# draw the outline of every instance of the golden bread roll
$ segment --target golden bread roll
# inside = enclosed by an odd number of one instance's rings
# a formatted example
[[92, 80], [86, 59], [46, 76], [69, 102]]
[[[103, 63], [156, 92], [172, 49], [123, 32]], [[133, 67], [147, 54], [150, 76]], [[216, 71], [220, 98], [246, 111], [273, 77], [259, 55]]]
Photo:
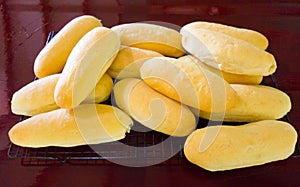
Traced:
[[[265, 120], [280, 119], [289, 112], [291, 108], [291, 102], [289, 96], [285, 93], [275, 88], [267, 86], [259, 85], [249, 85], [235, 84], [231, 84], [231, 86], [236, 92], [240, 99], [238, 103], [234, 107], [230, 109], [225, 112], [224, 121], [235, 122], [249, 122], [262, 120], [267, 119]], [[210, 113], [202, 111], [201, 110], [199, 116], [203, 118], [208, 119], [215, 120], [214, 117], [221, 118], [218, 116], [223, 115], [223, 113], [211, 115]]]
[[120, 41], [119, 37], [116, 33], [109, 29], [104, 27], [99, 27], [92, 30], [85, 35], [76, 45], [72, 51], [62, 72], [55, 89], [54, 95], [55, 101], [57, 105], [63, 108], [72, 108], [79, 105], [84, 99], [86, 99], [95, 87], [98, 81], [107, 70], [111, 64], [115, 57], [120, 47]]
[[182, 46], [181, 41], [181, 37], [180, 33], [175, 30], [168, 28], [163, 26], [145, 23], [131, 23], [127, 24], [123, 24], [112, 27], [111, 29], [119, 34], [123, 45], [135, 47], [143, 49], [155, 51], [161, 54], [168, 56], [177, 57], [181, 56], [186, 53]]
[[121, 78], [140, 78], [140, 70], [139, 70], [141, 66], [146, 60], [151, 58], [154, 57], [158, 57], [162, 56], [162, 55], [154, 51], [146, 50], [133, 47], [121, 46], [121, 48], [118, 53], [118, 54], [114, 60], [107, 73], [111, 76], [111, 77], [120, 79]]
[[85, 15], [76, 18], [72, 20], [61, 29], [54, 37], [40, 52], [37, 56], [34, 63], [34, 71], [35, 75], [39, 78], [58, 73], [62, 71], [65, 64], [69, 55], [74, 47], [77, 43], [85, 34], [91, 30], [96, 27], [102, 26], [101, 21], [94, 17]]
[[96, 86], [92, 92], [90, 94], [83, 102], [84, 103], [99, 103], [104, 101], [108, 99], [111, 93], [113, 86], [113, 81], [111, 77], [107, 74], [105, 73], [101, 78], [96, 85]]
[[188, 55], [178, 58], [178, 60], [188, 63], [189, 63], [192, 61], [193, 61], [199, 64], [201, 67], [202, 68], [216, 74], [217, 75], [221, 77], [230, 84], [256, 84], [254, 85], [260, 84], [263, 78], [263, 76], [256, 76], [244, 75], [234, 74], [226, 72], [220, 70], [207, 65], [195, 57], [191, 55]]
[[54, 100], [54, 90], [60, 75], [61, 74], [55, 74], [37, 80], [30, 83], [26, 85], [16, 92], [13, 95], [11, 102], [11, 109], [14, 114], [18, 114], [28, 116], [32, 116], [41, 113], [47, 112], [58, 108]]
[[39, 147], [54, 146], [67, 147], [90, 144], [95, 144], [116, 141], [125, 137], [125, 133], [129, 131], [133, 123], [129, 116], [117, 108], [108, 105], [96, 104], [84, 104], [72, 109], [59, 109], [49, 112], [37, 115], [18, 123], [9, 130], [9, 138], [14, 144], [25, 147], [32, 147], [34, 148]]
[[155, 57], [145, 62], [141, 68], [140, 71], [142, 79], [152, 88], [173, 99], [195, 108], [205, 111], [209, 111], [222, 112], [230, 108], [234, 107], [238, 99], [236, 93], [226, 81], [213, 73], [202, 68], [199, 64], [192, 61], [189, 63], [184, 62], [177, 59], [165, 57]]
[[265, 120], [263, 121], [255, 122], [239, 126], [211, 126], [201, 129], [199, 129], [190, 134], [185, 143], [184, 148], [184, 153], [186, 157], [190, 162], [210, 171], [221, 171], [260, 165], [271, 162], [288, 158], [294, 151], [297, 138], [297, 133], [293, 127], [289, 123], [273, 120]]
[[268, 46], [268, 41], [266, 37], [262, 34], [256, 31], [248, 29], [243, 28], [239, 28], [231, 26], [221, 24], [217, 23], [206, 22], [200, 21], [196, 21], [183, 26], [182, 29], [189, 31], [191, 31], [199, 29], [205, 29], [213, 31], [218, 32], [237, 38], [245, 41], [263, 50], [265, 50]]
[[189, 109], [189, 108], [159, 93], [151, 88], [145, 83], [141, 79], [127, 78], [129, 79], [124, 79], [116, 83], [114, 87], [114, 95], [117, 106], [126, 112], [133, 118], [145, 126], [149, 128], [169, 135], [176, 136], [186, 136], [192, 132], [196, 127], [196, 123], [195, 118], [193, 114]]
[[261, 49], [260, 49], [249, 43], [222, 33], [204, 29], [200, 29], [194, 30], [192, 32], [182, 29], [181, 34], [183, 35], [182, 40], [182, 44], [185, 49], [190, 53], [206, 64], [223, 71], [235, 74], [239, 74], [265, 76], [269, 75], [275, 72], [276, 68], [276, 62], [273, 55]]

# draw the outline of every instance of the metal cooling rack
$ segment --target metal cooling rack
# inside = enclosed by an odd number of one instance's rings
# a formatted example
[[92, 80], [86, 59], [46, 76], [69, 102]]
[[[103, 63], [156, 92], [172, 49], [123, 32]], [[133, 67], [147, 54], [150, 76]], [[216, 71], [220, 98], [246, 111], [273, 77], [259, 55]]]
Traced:
[[[175, 160], [183, 157], [182, 147], [185, 140], [185, 138], [170, 138], [169, 141], [164, 141], [170, 136], [157, 132], [153, 131], [141, 125], [136, 123], [132, 128], [139, 131], [132, 131], [125, 136], [127, 137], [119, 142], [104, 143], [91, 146], [87, 145], [72, 147], [57, 147], [29, 148], [18, 146], [12, 143], [11, 144], [8, 151], [8, 156], [11, 158], [22, 158], [22, 165], [44, 165], [67, 162], [73, 164], [103, 164], [108, 163], [107, 159], [112, 161], [121, 159], [131, 161], [142, 158], [151, 162], [151, 159], [167, 159], [173, 157]], [[120, 144], [121, 143], [131, 146], [132, 149], [127, 149]], [[178, 163], [178, 159], [176, 163]]]
[[[49, 165], [67, 163], [71, 164], [98, 165], [109, 164], [114, 160], [124, 160], [133, 161], [136, 159], [142, 158], [150, 160], [150, 162], [156, 159], [165, 159], [166, 161], [160, 164], [180, 164], [183, 162], [187, 162], [184, 156], [182, 148], [186, 137], [172, 137], [169, 139], [169, 136], [149, 129], [136, 122], [135, 122], [130, 133], [126, 135], [125, 139], [124, 139], [119, 142], [113, 142], [100, 144], [91, 146], [87, 145], [72, 147], [56, 147], [32, 148], [21, 147], [11, 143], [8, 152], [8, 157], [13, 158], [20, 158], [22, 165]], [[275, 76], [273, 75], [264, 78], [262, 84], [278, 88], [277, 82]], [[300, 157], [300, 149], [299, 142], [297, 142], [295, 151], [292, 157]], [[200, 119], [197, 127], [204, 127], [209, 122], [206, 120]], [[134, 148], [129, 150], [120, 146], [120, 142]], [[49, 33], [46, 44], [51, 40], [54, 35], [53, 31]], [[286, 115], [282, 120], [290, 122], [288, 115]], [[24, 120], [25, 116], [21, 116], [20, 121]], [[169, 141], [165, 141], [167, 138]]]

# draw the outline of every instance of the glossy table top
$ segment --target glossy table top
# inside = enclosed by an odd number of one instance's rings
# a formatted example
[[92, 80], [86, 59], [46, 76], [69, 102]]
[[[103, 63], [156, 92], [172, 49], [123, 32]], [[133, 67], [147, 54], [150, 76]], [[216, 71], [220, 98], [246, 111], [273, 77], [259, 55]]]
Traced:
[[277, 79], [279, 88], [290, 95], [293, 105], [289, 116], [294, 127], [300, 133], [300, 78], [299, 74], [300, 64], [300, 2], [295, 0], [284, 3], [274, 0], [262, 1], [254, 0], [251, 4], [246, 1], [238, 1], [228, 0], [220, 2], [212, 1], [181, 0], [177, 1], [165, 0], [158, 1], [154, 0], [72, 0], [63, 1], [57, 0], [30, 0], [26, 1], [14, 0], [1, 0], [0, 5], [0, 133], [0, 186], [122, 186], [126, 185], [145, 186], [229, 186], [237, 185], [242, 186], [300, 186], [300, 158], [290, 158], [286, 160], [249, 168], [213, 173], [204, 170], [187, 162], [184, 158], [178, 163], [169, 163], [140, 168], [132, 168], [110, 163], [99, 165], [87, 165], [57, 164], [28, 166], [21, 164], [21, 160], [9, 158], [7, 153], [10, 142], [7, 135], [8, 130], [18, 121], [18, 117], [10, 113], [10, 102], [12, 93], [33, 80], [33, 62], [40, 49], [43, 47], [48, 34], [52, 30], [57, 31], [72, 18], [85, 14], [91, 14], [102, 20], [105, 26], [109, 27], [122, 23], [141, 21], [162, 21], [172, 23], [181, 26], [192, 21], [199, 20], [217, 22], [256, 30], [266, 35], [270, 44], [267, 50], [274, 54], [278, 64], [278, 68], [275, 74]]

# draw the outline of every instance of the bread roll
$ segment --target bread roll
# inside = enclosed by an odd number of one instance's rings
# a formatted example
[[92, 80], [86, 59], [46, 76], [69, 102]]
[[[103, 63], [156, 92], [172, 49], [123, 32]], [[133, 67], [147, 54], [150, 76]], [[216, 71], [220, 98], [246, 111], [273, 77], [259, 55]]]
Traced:
[[182, 46], [181, 41], [181, 37], [180, 33], [175, 30], [162, 26], [152, 24], [144, 23], [130, 23], [128, 24], [123, 24], [112, 27], [111, 29], [119, 34], [122, 44], [128, 46], [135, 47], [143, 49], [155, 51], [161, 54], [168, 56], [177, 57], [181, 56], [186, 53]]
[[[230, 109], [225, 112], [224, 121], [235, 122], [249, 122], [262, 120], [267, 119], [271, 120], [274, 119], [279, 119], [286, 115], [290, 111], [291, 107], [291, 102], [289, 96], [285, 93], [277, 89], [268, 86], [258, 85], [252, 85], [232, 84], [231, 86], [236, 92], [240, 99], [238, 103], [234, 107]], [[224, 113], [214, 114], [212, 115], [209, 113], [202, 111], [201, 110], [199, 116], [206, 119], [212, 119], [210, 120], [220, 119], [220, 116], [224, 116]]]
[[120, 79], [121, 78], [140, 78], [140, 68], [145, 61], [153, 57], [158, 57], [162, 56], [162, 55], [154, 51], [146, 50], [133, 47], [121, 46], [121, 48], [118, 54], [110, 67], [108, 71], [108, 73], [111, 77]]
[[248, 43], [244, 41], [219, 32], [203, 29], [198, 29], [191, 32], [182, 29], [181, 34], [183, 35], [182, 40], [182, 44], [185, 49], [190, 53], [196, 57], [201, 61], [213, 67], [229, 73], [238, 74], [252, 75], [257, 76], [267, 76], [275, 72], [276, 68], [276, 62], [273, 55]]
[[9, 138], [14, 144], [25, 147], [34, 147], [32, 148], [41, 147], [54, 146], [67, 147], [90, 144], [95, 144], [115, 141], [125, 137], [125, 133], [129, 131], [133, 123], [129, 116], [120, 110], [109, 105], [95, 104], [84, 104], [86, 105], [81, 105], [73, 109], [58, 109], [50, 112], [37, 115], [23, 121], [13, 126], [9, 132]]
[[221, 171], [260, 165], [270, 162], [286, 159], [293, 153], [297, 139], [297, 133], [291, 125], [285, 122], [272, 120], [265, 120], [263, 121], [255, 122], [240, 126], [211, 126], [201, 129], [199, 129], [190, 134], [185, 143], [184, 148], [184, 154], [189, 161], [209, 171]]
[[84, 103], [99, 103], [107, 100], [109, 97], [111, 93], [113, 86], [113, 81], [111, 77], [109, 75], [105, 73], [98, 82], [96, 86], [92, 92], [90, 94], [83, 102]]
[[96, 84], [109, 67], [114, 59], [120, 47], [120, 40], [117, 34], [111, 30], [107, 28], [103, 27], [99, 27], [92, 30], [85, 35], [77, 44], [72, 51], [68, 59], [64, 69], [60, 77], [56, 86], [54, 95], [55, 101], [57, 105], [63, 108], [72, 108], [77, 106], [85, 99], [86, 99], [91, 92], [95, 87]]
[[194, 62], [186, 63], [173, 58], [163, 57], [155, 57], [145, 62], [140, 70], [142, 79], [152, 88], [173, 99], [195, 108], [205, 111], [209, 111], [222, 112], [234, 106], [238, 99], [235, 92], [226, 81], [213, 73], [202, 68], [199, 64]]
[[16, 114], [28, 116], [32, 116], [41, 113], [50, 111], [58, 108], [54, 100], [54, 90], [60, 75], [59, 74], [55, 74], [37, 80], [26, 85], [16, 92], [13, 95], [11, 102], [11, 109], [14, 114]]
[[202, 68], [211, 72], [214, 73], [222, 78], [230, 84], [253, 84], [255, 85], [260, 84], [263, 78], [263, 76], [256, 76], [244, 75], [234, 74], [222, 71], [218, 69], [216, 69], [202, 62], [198, 59], [195, 57], [191, 55], [188, 55], [181, 57], [177, 60], [183, 61], [187, 63], [189, 63], [192, 61], [193, 61], [199, 64], [201, 67]]
[[152, 89], [146, 84], [142, 80], [130, 78], [128, 79], [124, 79], [116, 83], [114, 89], [114, 94], [116, 103], [120, 108], [126, 112], [137, 121], [149, 128], [169, 135], [176, 136], [186, 136], [192, 132], [196, 128], [196, 123], [195, 118], [192, 112], [185, 106], [159, 93]]
[[35, 75], [39, 78], [58, 73], [62, 71], [65, 64], [69, 55], [74, 47], [77, 43], [85, 34], [91, 30], [96, 27], [102, 26], [101, 21], [96, 18], [92, 16], [85, 15], [76, 18], [72, 20], [61, 29], [54, 37], [40, 52], [36, 58], [34, 64], [34, 71]]
[[183, 26], [182, 29], [184, 30], [191, 31], [199, 29], [205, 29], [213, 31], [222, 33], [245, 41], [263, 50], [265, 50], [266, 49], [268, 45], [268, 41], [266, 37], [262, 34], [256, 31], [248, 29], [234, 27], [216, 23], [206, 22], [200, 21], [196, 21]]
[[[54, 98], [54, 93], [55, 87], [59, 78], [60, 74], [54, 74], [37, 80], [26, 85], [22, 88], [13, 94], [11, 105], [12, 112], [15, 114], [23, 115], [27, 116], [31, 116], [50, 111], [59, 108], [56, 104]], [[105, 101], [110, 95], [113, 86], [113, 82], [110, 76], [106, 74], [104, 74], [97, 84], [93, 91], [90, 94], [84, 101], [84, 103], [99, 103]]]

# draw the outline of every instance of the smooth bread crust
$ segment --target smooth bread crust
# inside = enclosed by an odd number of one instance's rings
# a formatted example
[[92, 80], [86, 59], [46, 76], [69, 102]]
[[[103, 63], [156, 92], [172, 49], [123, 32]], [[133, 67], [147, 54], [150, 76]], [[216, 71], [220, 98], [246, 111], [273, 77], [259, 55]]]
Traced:
[[[249, 85], [235, 84], [231, 84], [231, 86], [236, 92], [239, 98], [239, 102], [232, 108], [225, 112], [224, 121], [233, 122], [250, 122], [262, 120], [268, 120], [279, 119], [286, 115], [291, 109], [291, 101], [288, 95], [280, 90], [272, 87], [260, 85]], [[216, 114], [212, 115], [209, 113], [200, 110], [199, 116], [203, 118], [208, 119], [214, 120], [211, 116], [217, 117], [221, 114]]]
[[[184, 153], [186, 157], [190, 162], [210, 171], [221, 171], [260, 165], [271, 162], [288, 158], [293, 153], [297, 139], [297, 133], [290, 123], [273, 120], [265, 120], [263, 121], [250, 123], [245, 125], [237, 126], [212, 126], [196, 130], [186, 140], [184, 147]], [[216, 137], [206, 150], [199, 148], [208, 142], [205, 142], [211, 137], [217, 136]], [[218, 132], [216, 136], [215, 132]]]
[[129, 46], [155, 51], [161, 54], [166, 56], [179, 57], [185, 54], [185, 51], [182, 46], [181, 41], [181, 34], [177, 31], [163, 26], [146, 23], [130, 23], [128, 24], [123, 24], [115, 26], [111, 28], [113, 31], [117, 32], [121, 39], [121, 43], [124, 45]]
[[178, 60], [189, 63], [192, 61], [193, 61], [199, 64], [202, 68], [211, 72], [219, 76], [229, 83], [230, 84], [250, 84], [257, 85], [261, 83], [263, 78], [263, 76], [256, 76], [244, 75], [234, 74], [222, 71], [218, 69], [212, 67], [202, 62], [198, 59], [195, 57], [191, 55], [188, 55], [178, 58]]
[[276, 68], [276, 62], [274, 56], [271, 54], [244, 41], [222, 33], [209, 30], [205, 29], [198, 29], [191, 32], [183, 30], [181, 30], [182, 38], [182, 44], [185, 49], [190, 53], [196, 57], [201, 61], [213, 67], [229, 73], [238, 74], [267, 76], [275, 72]]
[[139, 79], [128, 78], [130, 79], [124, 79], [116, 83], [114, 89], [114, 93], [115, 99], [117, 106], [126, 112], [136, 120], [145, 126], [149, 128], [157, 131], [166, 134], [174, 136], [186, 136], [192, 132], [196, 127], [196, 121], [194, 116], [187, 106], [181, 104], [159, 93], [151, 88], [145, 83]]
[[87, 33], [91, 30], [97, 27], [101, 27], [102, 25], [101, 21], [95, 17], [87, 15], [83, 15], [72, 20], [63, 27], [40, 52], [37, 56], [34, 63], [34, 72], [37, 77], [40, 78], [50, 75], [60, 73], [63, 69], [66, 62], [72, 50], [81, 38]]
[[238, 98], [235, 92], [225, 80], [211, 72], [204, 69], [195, 62], [186, 63], [177, 59], [166, 57], [155, 57], [145, 62], [140, 70], [142, 79], [151, 87], [161, 93], [177, 101], [179, 101], [189, 106], [205, 111], [209, 112], [213, 111], [218, 112], [223, 112], [233, 107], [238, 100]]
[[96, 104], [85, 104], [73, 109], [59, 109], [37, 115], [23, 121], [13, 126], [9, 132], [9, 138], [14, 144], [25, 147], [45, 147], [49, 146], [70, 147], [82, 145], [104, 143], [118, 140], [124, 138], [126, 133], [129, 131], [133, 123], [129, 116], [117, 108], [108, 105]]
[[[11, 109], [14, 114], [29, 116], [33, 116], [42, 113], [51, 111], [60, 108], [56, 104], [54, 98], [54, 94], [55, 88], [59, 78], [60, 74], [54, 74], [37, 80], [26, 85], [16, 92], [13, 95], [11, 103]], [[90, 94], [83, 102], [86, 103], [99, 103], [105, 101], [109, 97], [112, 90], [113, 84], [112, 78], [108, 75], [104, 74], [97, 84], [93, 91]]]
[[186, 30], [191, 32], [194, 30], [201, 29], [205, 29], [213, 31], [218, 32], [237, 38], [245, 41], [263, 50], [265, 50], [268, 46], [268, 39], [262, 34], [256, 31], [250, 29], [240, 28], [235, 27], [217, 23], [206, 22], [202, 21], [197, 21], [184, 25], [181, 30]]
[[98, 82], [94, 89], [89, 95], [83, 102], [84, 103], [99, 103], [107, 100], [109, 97], [111, 93], [113, 86], [113, 81], [111, 77], [106, 73], [105, 73]]
[[116, 33], [109, 29], [104, 27], [99, 27], [94, 29], [85, 35], [77, 44], [72, 51], [70, 55], [63, 71], [58, 81], [55, 91], [54, 95], [55, 101], [57, 105], [63, 108], [72, 108], [78, 106], [83, 100], [87, 98], [94, 88], [99, 80], [107, 70], [112, 63], [119, 50], [120, 46], [120, 41], [119, 37]]
[[32, 82], [26, 85], [19, 90], [13, 94], [11, 102], [11, 109], [14, 114], [24, 115], [27, 116], [31, 116], [50, 111], [59, 108], [56, 104], [54, 100], [54, 93], [55, 87], [58, 81], [60, 74], [53, 74], [55, 75], [50, 75]]
[[153, 57], [159, 57], [164, 56], [159, 53], [154, 51], [148, 50], [132, 47], [125, 46], [121, 46], [121, 47], [117, 55], [109, 69], [108, 72], [111, 77], [120, 79], [121, 78], [140, 78], [140, 68], [145, 61]]

